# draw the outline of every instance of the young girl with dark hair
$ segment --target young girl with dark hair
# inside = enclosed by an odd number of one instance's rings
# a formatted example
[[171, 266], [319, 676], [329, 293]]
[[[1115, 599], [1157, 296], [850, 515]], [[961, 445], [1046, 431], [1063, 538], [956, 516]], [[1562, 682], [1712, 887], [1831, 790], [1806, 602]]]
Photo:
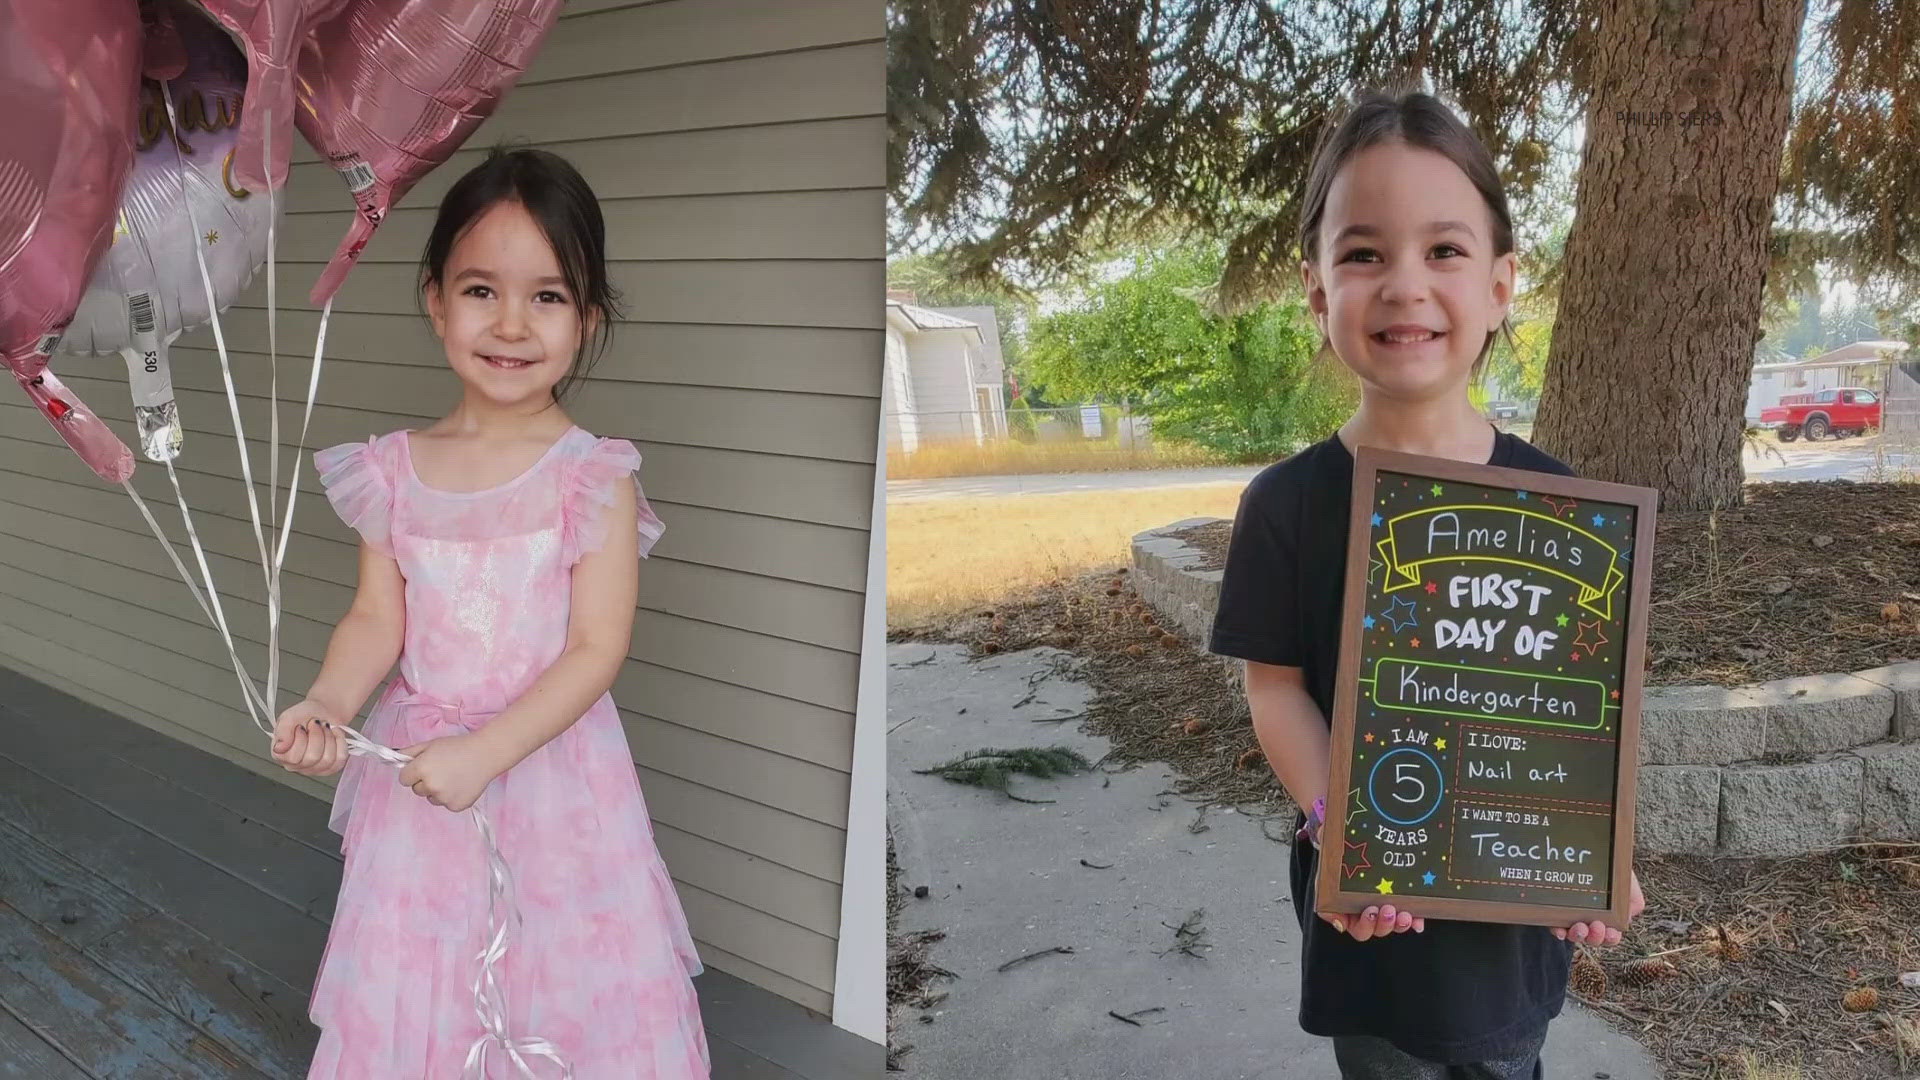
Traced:
[[[702, 970], [675, 889], [659, 856], [628, 743], [609, 691], [627, 656], [641, 559], [664, 531], [633, 475], [641, 458], [630, 441], [598, 438], [574, 425], [561, 408], [562, 391], [604, 347], [617, 302], [607, 276], [603, 219], [590, 187], [565, 160], [540, 150], [496, 150], [451, 187], [441, 206], [420, 269], [426, 310], [461, 392], [445, 419], [317, 452], [314, 464], [333, 507], [361, 535], [358, 587], [306, 698], [278, 717], [272, 756], [290, 771], [319, 777], [343, 770], [328, 824], [343, 836], [344, 878], [308, 1013], [322, 1031], [310, 1078], [488, 1076], [486, 1054], [552, 1069], [560, 1059], [578, 1080], [706, 1078], [710, 1062], [691, 978]], [[478, 960], [491, 949], [488, 840], [511, 870], [511, 941], [492, 966], [505, 1023], [482, 1024]], [[412, 758], [400, 769], [347, 752], [343, 730], [397, 660], [401, 670], [370, 712], [363, 734]], [[485, 839], [464, 811], [479, 805], [492, 831]]]
[[[1494, 163], [1481, 141], [1439, 99], [1419, 93], [1365, 95], [1324, 131], [1308, 179], [1299, 227], [1302, 280], [1324, 343], [1357, 378], [1363, 391], [1357, 412], [1332, 437], [1264, 470], [1246, 488], [1236, 517], [1210, 645], [1212, 652], [1242, 658], [1255, 734], [1279, 780], [1301, 808], [1291, 867], [1292, 893], [1303, 936], [1301, 1026], [1332, 1039], [1342, 1077], [1353, 1080], [1538, 1080], [1548, 1022], [1562, 1010], [1573, 943], [1617, 944], [1622, 930], [1593, 920], [1563, 929], [1419, 919], [1386, 903], [1351, 917], [1314, 918], [1314, 887], [1325, 803], [1355, 447], [1366, 446], [1563, 475], [1572, 470], [1511, 434], [1499, 432], [1471, 405], [1468, 392], [1507, 317], [1517, 270], [1511, 218]], [[1644, 906], [1635, 878], [1630, 910]]]

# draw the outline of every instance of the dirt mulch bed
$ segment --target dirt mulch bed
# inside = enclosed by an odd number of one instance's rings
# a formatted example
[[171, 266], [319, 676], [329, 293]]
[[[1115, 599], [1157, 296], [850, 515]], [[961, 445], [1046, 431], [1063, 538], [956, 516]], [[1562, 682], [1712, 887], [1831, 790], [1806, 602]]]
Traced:
[[[1864, 670], [1920, 656], [1920, 485], [1829, 482], [1753, 484], [1744, 507], [1718, 512], [1674, 512], [1661, 515], [1657, 526], [1647, 672], [1650, 685], [1705, 683], [1732, 686], [1792, 676]], [[1222, 568], [1232, 527], [1225, 522], [1187, 529], [1182, 537], [1211, 556], [1207, 568]]]
[[1920, 988], [1903, 985], [1899, 975], [1920, 970], [1920, 844], [1884, 844], [1776, 861], [1645, 857], [1636, 862], [1649, 905], [1616, 948], [1582, 953], [1573, 972], [1578, 996], [1650, 1048], [1673, 1080], [1747, 1076], [1743, 1055], [1774, 1064], [1798, 1064], [1807, 1079], [1870, 1080], [1903, 1076], [1920, 1067]]
[[[1649, 906], [1619, 947], [1596, 954], [1606, 985], [1596, 992], [1585, 963], [1587, 1000], [1650, 1048], [1673, 1080], [1716, 1080], [1744, 1076], [1740, 1053], [1802, 1064], [1807, 1080], [1883, 1080], [1920, 1066], [1920, 991], [1900, 985], [1897, 975], [1920, 968], [1920, 846], [1881, 846], [1780, 861], [1645, 858], [1637, 863]], [[1123, 569], [1045, 586], [989, 609], [891, 633], [892, 639], [965, 643], [975, 657], [1041, 646], [1067, 650], [1075, 674], [1090, 681], [1096, 692], [1083, 723], [1113, 741], [1110, 763], [1167, 761], [1179, 772], [1179, 791], [1198, 805], [1226, 804], [1251, 814], [1277, 842], [1289, 840], [1292, 807], [1259, 753], [1244, 702], [1222, 662], [1166, 632], [1134, 592]], [[1859, 518], [1845, 532], [1830, 512], [1821, 519], [1849, 541], [1881, 535]], [[1848, 1012], [1844, 995], [1868, 986], [1879, 999], [1868, 1012]], [[1662, 559], [1685, 565], [1687, 549], [1663, 530]], [[1718, 542], [1723, 559], [1731, 547], [1723, 514]], [[1877, 660], [1802, 670], [1845, 670], [1872, 666]], [[1802, 671], [1751, 667], [1770, 677]]]

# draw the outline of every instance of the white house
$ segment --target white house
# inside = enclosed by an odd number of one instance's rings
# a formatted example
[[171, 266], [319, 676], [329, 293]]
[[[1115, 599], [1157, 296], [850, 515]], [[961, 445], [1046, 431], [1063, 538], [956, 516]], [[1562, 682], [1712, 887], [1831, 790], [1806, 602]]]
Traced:
[[1807, 393], [1840, 386], [1865, 386], [1882, 390], [1885, 368], [1908, 348], [1905, 342], [1869, 340], [1852, 343], [1805, 360], [1759, 365], [1754, 366], [1744, 415], [1749, 422], [1758, 420], [1762, 409], [1778, 404], [1784, 396]]
[[991, 435], [1003, 437], [1007, 434], [1005, 395], [1002, 389], [1006, 381], [1005, 364], [996, 310], [990, 305], [933, 308], [936, 312], [972, 322], [980, 329], [983, 350], [975, 376], [974, 397], [983, 424]]
[[1001, 388], [1004, 376], [997, 325], [991, 308], [932, 309], [889, 298], [886, 317], [886, 372], [881, 396], [889, 449], [912, 453], [927, 442], [964, 440], [977, 443], [1006, 434], [1005, 404]]

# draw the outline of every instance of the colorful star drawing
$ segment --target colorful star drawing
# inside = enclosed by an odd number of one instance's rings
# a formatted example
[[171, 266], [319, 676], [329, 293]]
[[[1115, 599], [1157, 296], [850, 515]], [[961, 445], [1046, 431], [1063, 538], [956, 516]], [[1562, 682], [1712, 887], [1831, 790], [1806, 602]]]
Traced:
[[1444, 751], [1447, 746], [1445, 737], [1435, 738], [1434, 745], [1435, 749]]
[[1568, 616], [1564, 612], [1556, 616], [1556, 625], [1563, 628], [1568, 624], [1569, 620]]
[[1553, 496], [1543, 496], [1543, 500], [1550, 508], [1556, 517], [1573, 509], [1577, 504], [1573, 499], [1556, 500]]
[[1523, 490], [1516, 492], [1516, 497], [1518, 500], [1525, 501], [1529, 499], [1529, 493]]
[[1610, 692], [1612, 700], [1619, 700], [1620, 696], [1620, 691], [1616, 689]]
[[1370, 559], [1368, 569], [1368, 583], [1371, 585], [1376, 583], [1376, 578], [1380, 571], [1384, 569], [1384, 564], [1381, 560], [1375, 559]]
[[[1577, 624], [1579, 632], [1573, 644], [1577, 648], [1584, 648], [1590, 653], [1597, 652], [1599, 647], [1606, 644], [1610, 641], [1601, 634], [1602, 624], [1597, 620], [1591, 623], [1581, 622]], [[1589, 642], [1585, 639], [1590, 632], [1594, 640]]]
[[1595, 514], [1591, 519], [1592, 523], [1595, 528], [1599, 528], [1605, 526], [1605, 518], [1599, 514]]
[[1394, 891], [1392, 880], [1382, 878], [1375, 887], [1375, 891], [1383, 895], [1391, 895]]
[[[1415, 617], [1417, 610], [1413, 602], [1405, 597], [1397, 597], [1390, 606], [1389, 611], [1382, 616], [1393, 624], [1394, 633], [1399, 633], [1419, 625]], [[1397, 615], [1403, 605], [1405, 610], [1404, 615]]]
[[1425, 587], [1426, 594], [1433, 595], [1437, 594], [1438, 587], [1436, 582], [1428, 582]]
[[1622, 550], [1619, 557], [1624, 562], [1631, 562], [1631, 558], [1633, 549], [1631, 545]]
[[1374, 527], [1378, 527], [1383, 524], [1383, 519], [1380, 514], [1375, 513], [1371, 515], [1370, 524]]
[[1431, 486], [1430, 490], [1433, 496], [1437, 497], [1442, 495], [1444, 488], [1437, 482]]
[[1350, 806], [1347, 813], [1349, 819], [1368, 812], [1368, 808], [1363, 801], [1361, 790], [1356, 787], [1350, 790], [1349, 802]]
[[1363, 737], [1364, 741], [1370, 744], [1375, 741], [1375, 735], [1371, 732], [1366, 732]]
[[1359, 861], [1355, 863], [1343, 863], [1343, 869], [1346, 878], [1350, 879], [1362, 870], [1371, 869], [1371, 864], [1366, 857], [1366, 850], [1368, 842], [1354, 843], [1346, 840], [1345, 847], [1350, 851], [1358, 851]]
[[1436, 877], [1433, 872], [1427, 871], [1422, 877], [1423, 884], [1430, 887], [1434, 884]]
[[1570, 658], [1571, 660], [1576, 662], [1581, 659], [1581, 655], [1578, 651], [1571, 653]]
[[1363, 629], [1370, 630], [1374, 629], [1375, 625], [1375, 620], [1373, 616], [1369, 615], [1363, 617], [1362, 623]]
[[1420, 639], [1416, 637], [1410, 639], [1410, 647], [1417, 649], [1421, 647]]

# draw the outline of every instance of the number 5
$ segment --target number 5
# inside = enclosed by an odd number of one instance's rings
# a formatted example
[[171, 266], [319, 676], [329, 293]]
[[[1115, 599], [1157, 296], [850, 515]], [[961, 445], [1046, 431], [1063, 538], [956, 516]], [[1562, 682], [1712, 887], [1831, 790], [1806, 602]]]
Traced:
[[1402, 762], [1396, 764], [1396, 774], [1394, 783], [1396, 787], [1410, 783], [1418, 789], [1419, 794], [1411, 799], [1397, 793], [1393, 796], [1402, 803], [1415, 804], [1422, 802], [1425, 798], [1426, 786], [1417, 776], [1409, 775], [1408, 770], [1419, 768], [1419, 762]]

